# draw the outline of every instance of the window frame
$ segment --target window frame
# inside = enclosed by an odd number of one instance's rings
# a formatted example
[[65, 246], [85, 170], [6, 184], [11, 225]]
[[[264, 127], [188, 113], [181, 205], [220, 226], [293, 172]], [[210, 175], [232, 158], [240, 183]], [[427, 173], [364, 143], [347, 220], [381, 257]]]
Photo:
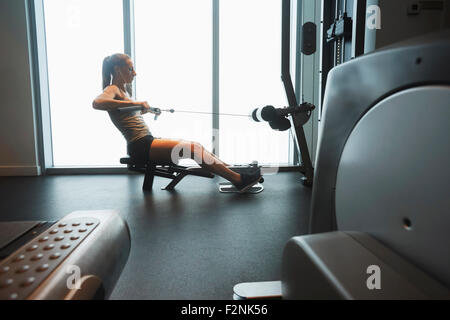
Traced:
[[[44, 9], [44, 0], [26, 0], [29, 20], [30, 42], [30, 48], [32, 60], [33, 84], [33, 89], [36, 109], [35, 114], [37, 120], [39, 137], [38, 150], [39, 161], [41, 165], [43, 175], [72, 174], [96, 174], [129, 173], [126, 167], [119, 165], [111, 167], [96, 166], [82, 167], [54, 167], [51, 122], [50, 95], [48, 75], [46, 35]], [[220, 71], [219, 64], [220, 60], [219, 53], [220, 46], [219, 31], [220, 22], [219, 5], [219, 0], [210, 0], [213, 2], [212, 11], [213, 30], [212, 53], [213, 58], [212, 75], [212, 134], [213, 153], [220, 154], [220, 138], [219, 134], [220, 122], [219, 87]], [[123, 0], [124, 46], [125, 52], [135, 61], [135, 49], [134, 0]], [[299, 29], [302, 24], [301, 12], [302, 0], [297, 0], [293, 5], [294, 10], [291, 10], [293, 16], [291, 30], [293, 35], [292, 48], [298, 48], [301, 41]], [[298, 96], [301, 91], [301, 70], [300, 55], [297, 49], [297, 54], [293, 55], [291, 68], [295, 77], [295, 88]], [[299, 156], [290, 134], [289, 143], [289, 157], [293, 165], [282, 165], [279, 171], [287, 171], [296, 170], [299, 163]], [[133, 82], [133, 98], [136, 97], [136, 86]]]

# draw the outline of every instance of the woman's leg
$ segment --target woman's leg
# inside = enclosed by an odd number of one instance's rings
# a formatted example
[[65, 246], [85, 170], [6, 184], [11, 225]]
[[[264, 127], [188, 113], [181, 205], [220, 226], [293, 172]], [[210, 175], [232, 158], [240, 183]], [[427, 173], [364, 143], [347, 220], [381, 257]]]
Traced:
[[155, 139], [152, 143], [150, 151], [150, 160], [156, 163], [161, 162], [159, 163], [175, 162], [181, 158], [195, 160], [200, 166], [208, 171], [218, 175], [233, 183], [241, 183], [241, 175], [229, 169], [226, 164], [216, 157], [216, 156], [209, 152], [199, 143], [181, 140], [161, 139]]

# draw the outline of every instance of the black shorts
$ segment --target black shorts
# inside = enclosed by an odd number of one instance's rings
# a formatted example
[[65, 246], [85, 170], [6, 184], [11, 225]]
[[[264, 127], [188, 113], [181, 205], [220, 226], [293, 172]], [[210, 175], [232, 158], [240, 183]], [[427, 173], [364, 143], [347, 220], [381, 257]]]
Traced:
[[127, 152], [130, 157], [135, 161], [141, 163], [148, 163], [149, 159], [149, 154], [152, 142], [153, 142], [154, 138], [152, 135], [149, 135], [132, 142], [127, 145]]

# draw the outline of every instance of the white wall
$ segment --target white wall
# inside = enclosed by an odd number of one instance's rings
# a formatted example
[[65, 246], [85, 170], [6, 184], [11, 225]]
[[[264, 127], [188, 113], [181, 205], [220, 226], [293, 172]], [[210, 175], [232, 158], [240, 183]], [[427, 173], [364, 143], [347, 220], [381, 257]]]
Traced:
[[0, 58], [0, 176], [31, 176], [40, 174], [40, 168], [38, 164], [36, 137], [36, 130], [32, 89], [32, 75], [30, 69], [29, 43], [27, 33], [27, 13], [25, 0], [0, 0], [0, 41], [1, 45]]

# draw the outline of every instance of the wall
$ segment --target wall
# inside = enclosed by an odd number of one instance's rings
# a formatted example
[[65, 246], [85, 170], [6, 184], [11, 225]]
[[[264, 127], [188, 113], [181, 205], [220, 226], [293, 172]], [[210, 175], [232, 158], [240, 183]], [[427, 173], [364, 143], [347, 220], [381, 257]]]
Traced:
[[366, 5], [378, 5], [381, 10], [381, 30], [370, 30], [366, 28], [366, 48], [365, 52], [369, 52], [375, 49], [390, 45], [397, 42], [446, 28], [450, 28], [450, 0], [443, 0], [444, 10], [421, 10], [419, 14], [413, 15], [408, 14], [408, 8], [414, 4], [425, 4], [428, 2], [437, 2], [433, 0], [412, 1], [414, 0], [368, 0]]
[[32, 77], [30, 65], [29, 43], [27, 33], [27, 9], [25, 0], [0, 0], [0, 42], [2, 46], [0, 54], [0, 141], [0, 176], [28, 176], [39, 175], [41, 170], [38, 164], [37, 149], [37, 140], [32, 87]]

